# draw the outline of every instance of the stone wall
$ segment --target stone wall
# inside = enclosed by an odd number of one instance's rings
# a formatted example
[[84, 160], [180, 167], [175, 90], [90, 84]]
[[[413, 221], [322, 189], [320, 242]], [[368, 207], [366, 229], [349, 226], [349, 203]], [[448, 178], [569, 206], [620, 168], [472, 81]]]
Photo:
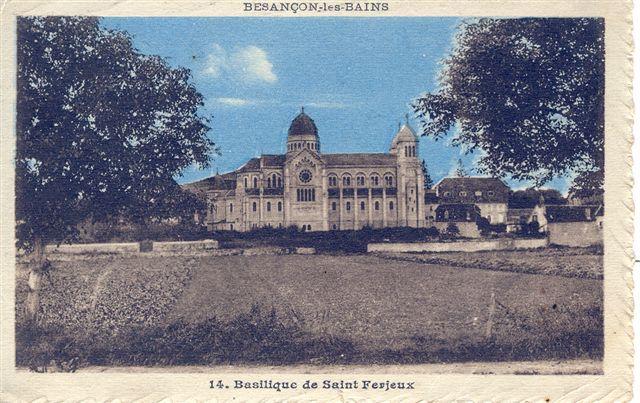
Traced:
[[62, 244], [58, 246], [56, 245], [47, 245], [45, 250], [47, 254], [86, 254], [90, 253], [105, 254], [135, 253], [139, 251], [139, 245], [136, 241], [132, 243], [105, 243], [83, 244]]
[[599, 223], [594, 221], [586, 221], [582, 222], [571, 222], [547, 223], [547, 230], [549, 234], [549, 242], [552, 244], [566, 246], [583, 247], [603, 244], [603, 232]]
[[204, 251], [218, 248], [218, 240], [203, 240], [201, 241], [187, 241], [165, 242], [153, 242], [152, 250], [156, 252], [189, 252]]
[[539, 248], [548, 246], [548, 239], [512, 239], [506, 238], [504, 239], [499, 239], [472, 241], [440, 242], [393, 243], [372, 243], [367, 245], [367, 252], [470, 252], [500, 250], [527, 249]]
[[[85, 244], [62, 245], [58, 247], [54, 245], [48, 245], [46, 250], [49, 258], [54, 261], [72, 261], [90, 259], [101, 257], [108, 258], [115, 256], [123, 257], [150, 256], [175, 256], [179, 255], [198, 256], [218, 256], [241, 255], [249, 256], [266, 255], [278, 255], [299, 254], [308, 255], [317, 253], [314, 247], [304, 247], [290, 248], [273, 246], [246, 248], [220, 248], [217, 240], [203, 240], [199, 241], [149, 242], [148, 249], [142, 247], [142, 243], [119, 243]], [[22, 256], [25, 261], [29, 261], [30, 256]]]
[[[106, 243], [76, 244], [46, 245], [46, 253], [52, 255], [76, 255], [99, 254], [116, 254], [120, 255], [127, 254], [133, 254], [141, 252], [141, 247], [139, 242], [132, 242], [130, 243]], [[218, 241], [214, 240], [203, 240], [201, 241], [156, 242], [153, 242], [149, 251], [157, 252], [176, 253], [184, 253], [208, 251], [218, 248]]]

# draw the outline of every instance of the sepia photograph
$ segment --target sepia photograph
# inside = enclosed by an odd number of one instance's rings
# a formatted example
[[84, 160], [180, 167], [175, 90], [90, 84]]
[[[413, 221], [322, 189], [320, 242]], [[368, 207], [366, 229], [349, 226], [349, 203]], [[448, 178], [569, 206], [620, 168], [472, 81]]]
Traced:
[[403, 366], [433, 374], [602, 375], [604, 354], [605, 98], [605, 18], [393, 17], [348, 18], [18, 16], [16, 22], [15, 235], [15, 368], [29, 373], [84, 372], [211, 371], [216, 368], [296, 368], [306, 373], [333, 368]]

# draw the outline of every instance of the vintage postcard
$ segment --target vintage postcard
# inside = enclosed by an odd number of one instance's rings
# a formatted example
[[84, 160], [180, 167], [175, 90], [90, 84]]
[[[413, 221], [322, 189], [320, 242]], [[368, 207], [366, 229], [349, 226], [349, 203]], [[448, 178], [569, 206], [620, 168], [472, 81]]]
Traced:
[[626, 401], [631, 400], [632, 330], [631, 73], [631, 2], [624, 1], [197, 2], [5, 1], [2, 10], [2, 392], [1, 401]]

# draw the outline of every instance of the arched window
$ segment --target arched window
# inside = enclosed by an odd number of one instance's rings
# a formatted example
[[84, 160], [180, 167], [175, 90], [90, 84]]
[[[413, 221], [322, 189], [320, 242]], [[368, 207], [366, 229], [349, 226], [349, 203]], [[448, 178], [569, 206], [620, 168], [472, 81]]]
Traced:
[[281, 177], [277, 177], [277, 183], [278, 183], [277, 187], [280, 187], [278, 188], [282, 187], [282, 179]]
[[331, 207], [334, 212], [337, 208], [337, 204], [336, 202], [332, 202], [332, 203]]
[[346, 203], [346, 210], [349, 211], [351, 210], [351, 204], [348, 200]]
[[271, 202], [267, 202], [266, 204], [266, 208], [267, 212], [270, 212], [271, 210]]
[[394, 209], [394, 205], [393, 201], [390, 201], [389, 204], [389, 210], [393, 210]]
[[351, 185], [351, 177], [347, 175], [346, 175], [342, 177], [343, 181], [343, 186], [346, 187], [350, 187]]
[[379, 176], [377, 175], [372, 175], [370, 179], [371, 179], [371, 186], [379, 186]]
[[366, 202], [362, 201], [360, 203], [360, 210], [365, 210], [365, 203]]
[[444, 219], [447, 220], [449, 219], [449, 214], [448, 210], [445, 210], [444, 213]]
[[258, 187], [258, 179], [259, 178], [255, 177], [253, 179], [253, 187], [256, 188]]
[[332, 187], [337, 187], [337, 177], [335, 176], [329, 176], [328, 181], [329, 186]]
[[271, 188], [271, 183], [272, 185], [271, 178], [267, 178], [267, 187], [270, 188]]
[[233, 203], [230, 203], [229, 206], [229, 212], [232, 213], [233, 213]]
[[282, 210], [282, 202], [278, 202], [278, 211], [281, 212]]
[[374, 208], [376, 211], [380, 209], [379, 208], [380, 206], [378, 201], [377, 200], [374, 204]]
[[248, 186], [248, 178], [246, 177], [244, 177], [244, 187], [247, 188]]
[[277, 187], [276, 182], [277, 184], [277, 176], [274, 172], [274, 174], [272, 174], [272, 183], [273, 187]]
[[390, 175], [385, 175], [385, 185], [388, 187], [393, 187], [394, 185], [394, 180], [393, 176], [389, 174]]
[[362, 175], [358, 175], [356, 178], [356, 182], [357, 186], [365, 186], [365, 177]]
[[255, 202], [254, 201], [252, 205], [252, 209], [255, 213], [257, 210], [257, 203]]

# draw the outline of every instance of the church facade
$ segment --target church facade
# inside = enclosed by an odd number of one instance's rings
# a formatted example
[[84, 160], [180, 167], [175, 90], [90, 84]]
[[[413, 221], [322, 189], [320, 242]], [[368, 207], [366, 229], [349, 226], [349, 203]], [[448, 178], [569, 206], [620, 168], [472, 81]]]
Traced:
[[190, 185], [206, 194], [208, 206], [205, 222], [209, 230], [224, 230], [247, 231], [262, 227], [288, 227], [294, 225], [305, 231], [351, 230], [369, 226], [375, 228], [404, 226], [425, 227], [424, 179], [418, 154], [418, 137], [407, 124], [401, 126], [393, 139], [388, 153], [323, 154], [318, 130], [313, 120], [303, 111], [292, 120], [288, 132], [286, 153], [279, 155], [264, 155], [251, 159], [237, 170], [205, 179]]

